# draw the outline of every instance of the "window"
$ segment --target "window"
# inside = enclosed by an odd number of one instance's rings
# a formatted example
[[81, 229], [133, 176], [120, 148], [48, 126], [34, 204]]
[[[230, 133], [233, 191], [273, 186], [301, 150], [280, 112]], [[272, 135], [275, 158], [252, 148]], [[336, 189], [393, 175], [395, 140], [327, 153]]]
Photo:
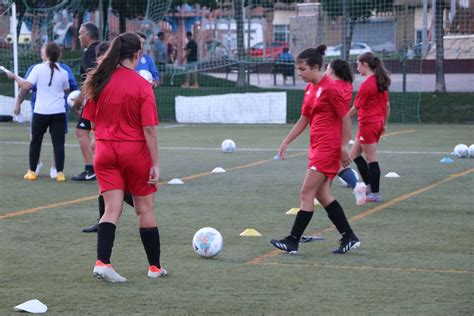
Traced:
[[421, 30], [416, 30], [415, 33], [415, 44], [417, 43], [421, 43], [422, 41], [422, 35], [423, 31]]
[[275, 41], [279, 41], [288, 43], [289, 41], [290, 32], [289, 31], [289, 25], [273, 25], [273, 40]]

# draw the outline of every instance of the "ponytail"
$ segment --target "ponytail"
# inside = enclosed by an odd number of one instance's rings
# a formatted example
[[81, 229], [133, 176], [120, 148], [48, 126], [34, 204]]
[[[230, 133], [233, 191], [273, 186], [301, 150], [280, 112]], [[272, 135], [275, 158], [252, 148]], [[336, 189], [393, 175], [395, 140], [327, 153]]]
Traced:
[[378, 92], [381, 93], [388, 90], [391, 83], [391, 78], [390, 80], [389, 74], [382, 61], [371, 52], [366, 52], [358, 57], [358, 61], [366, 63], [369, 67], [374, 73], [376, 77]]
[[138, 35], [132, 32], [128, 32], [119, 35], [111, 42], [110, 47], [102, 57], [99, 62], [96, 68], [89, 72], [84, 83], [84, 93], [87, 98], [96, 100], [105, 86], [107, 85], [111, 78], [112, 74], [118, 65], [120, 65], [123, 60], [132, 58], [141, 48], [141, 44]]
[[327, 48], [326, 45], [322, 44], [323, 45], [320, 45], [316, 48], [309, 48], [300, 53], [297, 58], [297, 62], [300, 63], [305, 62], [308, 66], [313, 67], [317, 65], [321, 71], [323, 63], [323, 57]]
[[49, 64], [51, 71], [50, 82], [49, 80], [48, 86], [51, 86], [55, 68], [59, 70], [59, 68], [56, 64], [59, 60], [61, 56], [61, 49], [59, 45], [53, 42], [52, 42], [45, 44], [45, 55], [49, 62]]

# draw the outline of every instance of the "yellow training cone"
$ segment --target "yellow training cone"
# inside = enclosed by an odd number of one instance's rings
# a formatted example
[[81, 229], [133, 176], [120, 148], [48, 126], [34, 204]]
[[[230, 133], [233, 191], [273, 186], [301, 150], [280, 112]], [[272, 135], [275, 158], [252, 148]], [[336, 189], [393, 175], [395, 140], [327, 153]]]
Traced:
[[244, 230], [240, 235], [241, 236], [251, 237], [255, 237], [262, 236], [258, 231], [252, 228], [248, 228]]
[[292, 208], [286, 212], [286, 214], [291, 215], [295, 215], [299, 212], [299, 208]]

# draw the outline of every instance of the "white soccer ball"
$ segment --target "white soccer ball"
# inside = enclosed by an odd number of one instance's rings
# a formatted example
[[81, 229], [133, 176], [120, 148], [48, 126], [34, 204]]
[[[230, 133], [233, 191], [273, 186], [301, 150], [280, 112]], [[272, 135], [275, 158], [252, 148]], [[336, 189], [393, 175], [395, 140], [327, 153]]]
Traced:
[[459, 158], [463, 158], [468, 157], [469, 153], [469, 149], [467, 145], [463, 144], [459, 144], [455, 146], [454, 151], [455, 156]]
[[231, 153], [235, 151], [236, 147], [236, 145], [234, 141], [230, 139], [227, 139], [222, 142], [221, 147], [222, 152], [227, 153]]
[[139, 70], [138, 74], [150, 83], [154, 82], [153, 81], [153, 77], [151, 73], [147, 70]]
[[[339, 178], [340, 186], [343, 187], [348, 187], [348, 185], [341, 177], [337, 177]], [[351, 170], [354, 174], [358, 182], [360, 180], [358, 172], [354, 169], [351, 168]]]
[[79, 91], [81, 90], [75, 90], [70, 92], [67, 98], [67, 103], [70, 107], [74, 107], [76, 100], [79, 96], [81, 92]]
[[199, 256], [206, 257], [214, 257], [218, 255], [221, 251], [223, 247], [223, 238], [219, 231], [213, 228], [209, 227], [205, 227], [198, 230], [195, 234], [193, 238], [192, 245], [194, 250]]
[[474, 144], [471, 144], [468, 149], [468, 153], [470, 158], [474, 158]]

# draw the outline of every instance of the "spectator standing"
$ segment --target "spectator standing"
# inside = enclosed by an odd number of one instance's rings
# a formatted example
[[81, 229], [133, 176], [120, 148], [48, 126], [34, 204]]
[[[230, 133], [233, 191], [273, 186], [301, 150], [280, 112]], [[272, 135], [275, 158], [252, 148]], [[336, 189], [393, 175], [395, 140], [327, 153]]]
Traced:
[[184, 58], [187, 65], [188, 71], [189, 71], [186, 77], [186, 80], [182, 87], [200, 88], [197, 81], [197, 74], [196, 69], [198, 58], [198, 46], [196, 42], [193, 38], [193, 34], [191, 32], [187, 32], [186, 35], [188, 42], [185, 47], [185, 54]]
[[[78, 123], [76, 127], [76, 135], [84, 161], [85, 166], [84, 171], [70, 179], [74, 181], [91, 181], [96, 180], [93, 164], [93, 155], [90, 149], [90, 143], [91, 125], [90, 121], [83, 118], [82, 115], [82, 104], [80, 105], [76, 105], [76, 107], [80, 112]], [[78, 37], [82, 47], [85, 48], [81, 61], [80, 72], [82, 79], [84, 80], [88, 71], [96, 67], [96, 58], [95, 49], [99, 42], [99, 32], [97, 27], [93, 22], [88, 22], [81, 25]], [[83, 98], [77, 98], [81, 100]]]

